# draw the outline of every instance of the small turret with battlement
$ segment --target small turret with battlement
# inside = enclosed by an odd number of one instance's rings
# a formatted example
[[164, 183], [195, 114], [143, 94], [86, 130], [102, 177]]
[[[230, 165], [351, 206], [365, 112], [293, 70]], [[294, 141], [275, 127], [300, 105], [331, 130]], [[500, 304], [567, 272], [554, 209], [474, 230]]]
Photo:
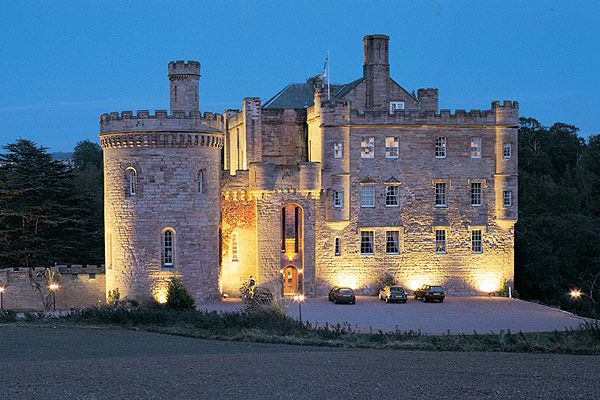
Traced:
[[196, 61], [188, 61], [187, 63], [182, 60], [169, 62], [168, 69], [168, 77], [170, 81], [170, 105], [171, 111], [181, 111], [190, 112], [199, 110], [199, 90], [200, 68], [200, 63]]

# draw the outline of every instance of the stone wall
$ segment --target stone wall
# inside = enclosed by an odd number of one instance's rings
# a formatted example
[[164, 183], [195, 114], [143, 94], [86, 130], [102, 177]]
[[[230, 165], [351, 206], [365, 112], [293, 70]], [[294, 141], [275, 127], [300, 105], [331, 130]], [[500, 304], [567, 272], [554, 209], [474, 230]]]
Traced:
[[[62, 278], [59, 284], [59, 289], [56, 293], [56, 309], [62, 309], [81, 308], [105, 303], [106, 299], [105, 288], [105, 276], [104, 265], [100, 266], [58, 266], [52, 269], [61, 273]], [[0, 272], [0, 285], [4, 286], [3, 303], [5, 309], [29, 310], [34, 311], [43, 311], [43, 301], [39, 292], [35, 291], [30, 282], [29, 270], [25, 268], [2, 268]], [[44, 272], [45, 268], [34, 268], [32, 276], [41, 286], [43, 296], [48, 293], [48, 281], [38, 275]]]

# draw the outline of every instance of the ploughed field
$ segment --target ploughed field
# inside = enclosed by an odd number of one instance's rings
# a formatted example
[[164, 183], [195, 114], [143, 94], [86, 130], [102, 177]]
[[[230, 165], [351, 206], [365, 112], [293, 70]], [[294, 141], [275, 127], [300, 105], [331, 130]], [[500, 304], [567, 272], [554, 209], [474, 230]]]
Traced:
[[0, 325], [0, 359], [1, 399], [139, 399], [294, 398], [336, 398], [353, 399], [398, 397], [421, 398], [452, 399], [555, 399], [596, 398], [600, 390], [600, 356], [574, 356], [549, 354], [424, 352], [387, 350], [343, 349], [211, 341], [145, 332], [115, 329], [65, 328], [32, 326]]

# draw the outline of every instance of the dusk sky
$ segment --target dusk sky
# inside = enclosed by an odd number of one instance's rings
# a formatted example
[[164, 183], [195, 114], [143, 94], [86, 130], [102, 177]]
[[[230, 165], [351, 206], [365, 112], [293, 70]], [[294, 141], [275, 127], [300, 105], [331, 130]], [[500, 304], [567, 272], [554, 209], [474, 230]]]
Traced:
[[240, 108], [243, 97], [269, 98], [290, 82], [301, 82], [321, 72], [327, 50], [331, 53], [331, 81], [345, 83], [362, 76], [363, 52], [362, 37], [366, 34], [389, 34], [391, 76], [409, 92], [421, 87], [437, 87], [440, 91], [440, 108], [461, 109], [489, 109], [492, 100], [518, 99], [521, 116], [531, 116], [548, 125], [560, 121], [578, 126], [583, 137], [600, 133], [600, 13], [597, 1], [514, 1], [492, 2], [468, 1], [361, 1], [317, 1], [294, 2], [183, 2], [151, 1], [127, 2], [93, 1], [3, 1], [0, 6], [2, 44], [0, 48], [0, 145], [21, 137], [31, 139], [53, 151], [71, 151], [77, 142], [86, 139], [98, 141], [99, 115], [108, 111], [169, 109], [167, 67], [170, 60], [191, 59], [201, 62], [200, 111], [222, 112], [229, 108]]

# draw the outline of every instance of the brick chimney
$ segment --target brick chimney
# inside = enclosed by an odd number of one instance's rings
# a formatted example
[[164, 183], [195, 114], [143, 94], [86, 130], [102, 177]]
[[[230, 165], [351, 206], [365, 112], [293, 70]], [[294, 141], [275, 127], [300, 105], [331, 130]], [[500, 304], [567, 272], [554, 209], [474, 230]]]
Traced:
[[364, 37], [364, 55], [363, 76], [366, 81], [366, 109], [375, 110], [387, 110], [387, 106], [385, 103], [387, 96], [387, 86], [390, 75], [390, 70], [388, 58], [389, 54], [389, 37], [386, 35], [368, 35]]

